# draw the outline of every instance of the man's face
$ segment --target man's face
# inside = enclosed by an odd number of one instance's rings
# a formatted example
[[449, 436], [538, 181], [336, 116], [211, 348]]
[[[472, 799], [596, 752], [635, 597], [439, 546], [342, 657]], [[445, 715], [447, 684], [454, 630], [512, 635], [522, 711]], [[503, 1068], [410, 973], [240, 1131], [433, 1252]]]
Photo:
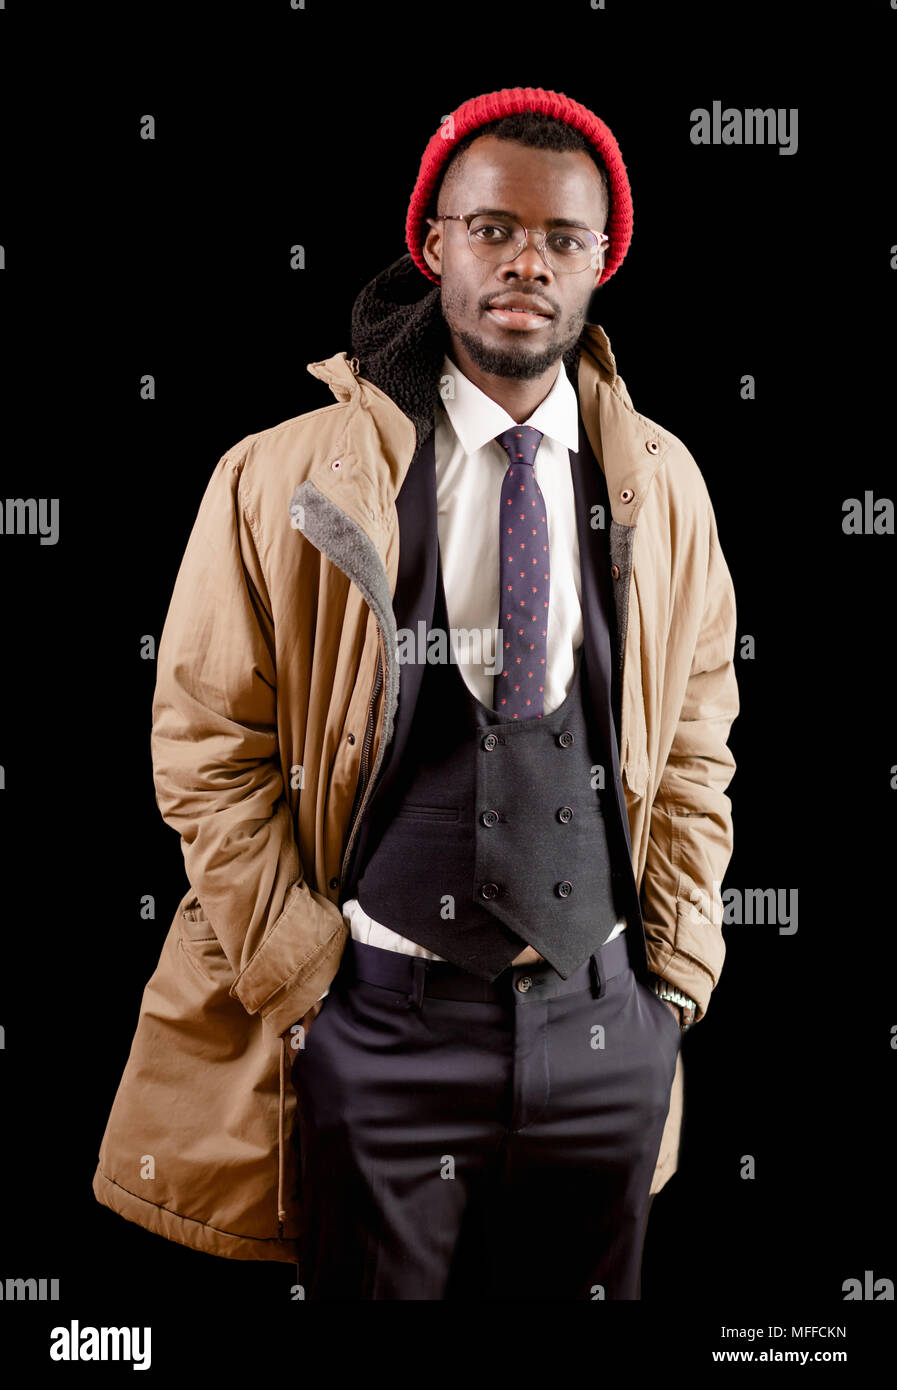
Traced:
[[[441, 277], [441, 309], [453, 339], [458, 339], [480, 370], [501, 377], [530, 379], [540, 376], [577, 342], [584, 324], [590, 297], [600, 279], [603, 263], [570, 274], [551, 270], [533, 244], [539, 237], [530, 235], [526, 248], [512, 261], [496, 264], [481, 259], [471, 250], [464, 222], [432, 222], [423, 249], [429, 267]], [[606, 214], [602, 184], [592, 159], [585, 153], [540, 150], [484, 134], [471, 144], [459, 168], [451, 171], [439, 192], [438, 213], [505, 212], [536, 233], [548, 230], [556, 220], [604, 231]], [[493, 298], [517, 296], [550, 316], [540, 317], [489, 308]]]

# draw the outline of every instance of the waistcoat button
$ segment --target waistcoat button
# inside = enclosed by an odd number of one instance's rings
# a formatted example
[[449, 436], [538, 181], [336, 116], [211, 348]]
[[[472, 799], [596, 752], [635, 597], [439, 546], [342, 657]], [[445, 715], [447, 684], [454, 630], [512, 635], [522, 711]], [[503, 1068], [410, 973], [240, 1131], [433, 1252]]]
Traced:
[[516, 986], [519, 992], [527, 992], [532, 987], [533, 983], [532, 978], [527, 976], [523, 976], [518, 979]]
[[482, 747], [487, 751], [492, 751], [496, 746], [498, 741], [496, 736], [490, 733], [483, 738], [482, 743]]
[[573, 819], [573, 810], [568, 806], [564, 806], [558, 810], [558, 817], [562, 823], [567, 824]]
[[558, 742], [561, 747], [568, 748], [574, 743], [574, 736], [572, 732], [568, 730], [564, 730], [558, 737]]
[[571, 882], [567, 881], [562, 881], [557, 886], [557, 892], [560, 897], [564, 898], [568, 897], [573, 890], [573, 886]]
[[495, 825], [499, 819], [499, 814], [493, 810], [484, 811], [481, 818], [484, 825], [490, 827]]
[[498, 885], [493, 882], [487, 882], [482, 885], [481, 890], [481, 896], [486, 899], [493, 899], [498, 896], [499, 890]]

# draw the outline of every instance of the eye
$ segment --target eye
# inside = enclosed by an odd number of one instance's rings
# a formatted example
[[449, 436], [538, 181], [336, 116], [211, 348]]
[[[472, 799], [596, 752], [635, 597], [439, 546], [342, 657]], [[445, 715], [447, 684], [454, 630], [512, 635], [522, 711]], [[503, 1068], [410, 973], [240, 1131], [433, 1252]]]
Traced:
[[548, 239], [549, 246], [562, 255], [577, 255], [587, 250], [587, 242], [575, 232], [568, 230], [552, 232]]
[[476, 239], [487, 244], [496, 244], [507, 240], [510, 234], [508, 228], [500, 224], [475, 222], [471, 226], [471, 235], [476, 237]]

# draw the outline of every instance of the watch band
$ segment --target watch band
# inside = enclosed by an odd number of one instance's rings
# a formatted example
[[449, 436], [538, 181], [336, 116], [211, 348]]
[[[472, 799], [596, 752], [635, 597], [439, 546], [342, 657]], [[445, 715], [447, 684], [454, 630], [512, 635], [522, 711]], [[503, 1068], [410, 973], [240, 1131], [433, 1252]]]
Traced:
[[682, 1031], [686, 1031], [694, 1025], [697, 1005], [693, 999], [661, 976], [653, 974], [652, 979], [653, 990], [658, 998], [672, 1002], [680, 1006], [680, 1026]]

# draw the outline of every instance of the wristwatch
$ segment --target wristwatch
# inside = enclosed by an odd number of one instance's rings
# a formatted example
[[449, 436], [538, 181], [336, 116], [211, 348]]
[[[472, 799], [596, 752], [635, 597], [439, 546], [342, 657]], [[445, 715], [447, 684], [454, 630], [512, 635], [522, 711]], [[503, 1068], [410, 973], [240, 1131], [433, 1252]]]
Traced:
[[686, 1031], [694, 1025], [697, 1007], [696, 1002], [661, 976], [654, 974], [652, 978], [652, 987], [658, 998], [678, 1004], [680, 1008], [680, 1027], [682, 1031]]

